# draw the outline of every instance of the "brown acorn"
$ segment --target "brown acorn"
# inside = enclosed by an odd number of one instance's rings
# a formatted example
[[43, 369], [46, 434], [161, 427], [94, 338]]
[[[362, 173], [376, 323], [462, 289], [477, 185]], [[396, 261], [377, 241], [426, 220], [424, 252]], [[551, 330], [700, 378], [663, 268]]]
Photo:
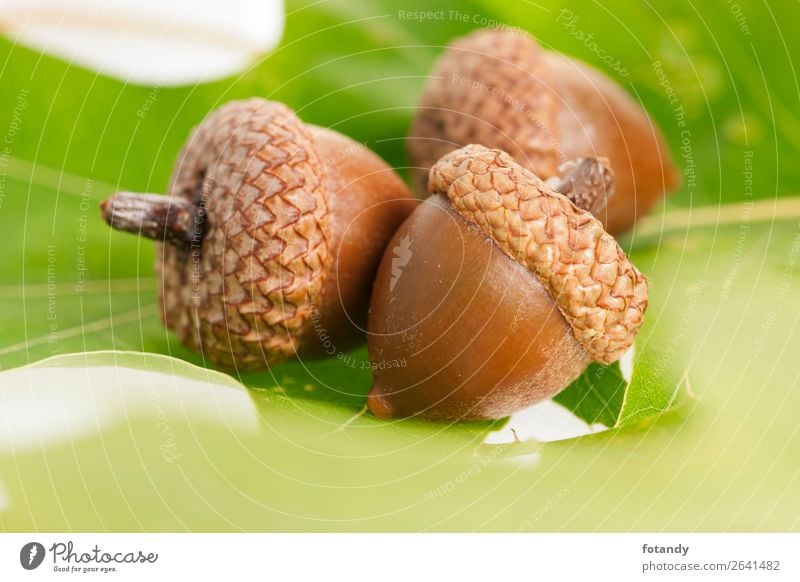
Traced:
[[627, 229], [665, 195], [679, 186], [680, 178], [659, 130], [641, 107], [613, 81], [597, 70], [566, 56], [542, 49], [532, 37], [520, 31], [479, 30], [453, 42], [436, 64], [423, 91], [409, 136], [408, 147], [411, 160], [416, 168], [416, 182], [421, 192], [425, 189], [429, 169], [441, 156], [461, 146], [476, 143], [506, 151], [520, 164], [544, 179], [557, 175], [559, 166], [566, 161], [586, 156], [607, 157], [616, 176], [616, 197], [598, 216], [610, 233], [619, 233]]
[[556, 182], [561, 194], [499, 150], [471, 145], [447, 154], [432, 167], [428, 185], [431, 196], [419, 206], [397, 231], [380, 265], [370, 307], [368, 345], [375, 377], [368, 399], [368, 409], [381, 418], [416, 416], [441, 420], [490, 419], [502, 417], [549, 397], [566, 387], [592, 361], [611, 363], [629, 349], [640, 326], [647, 303], [647, 282], [596, 218], [569, 199], [590, 207], [605, 199], [613, 183], [612, 173], [599, 160], [583, 160], [569, 167], [567, 175]]
[[255, 98], [226, 104], [212, 113], [195, 129], [178, 160], [168, 196], [120, 193], [102, 202], [102, 215], [112, 227], [150, 237], [158, 242], [157, 270], [160, 276], [160, 300], [164, 325], [175, 331], [181, 341], [217, 366], [257, 371], [288, 357], [313, 357], [348, 349], [363, 339], [370, 290], [383, 250], [397, 228], [417, 204], [403, 182], [383, 160], [361, 145], [333, 131], [303, 123], [286, 105]]

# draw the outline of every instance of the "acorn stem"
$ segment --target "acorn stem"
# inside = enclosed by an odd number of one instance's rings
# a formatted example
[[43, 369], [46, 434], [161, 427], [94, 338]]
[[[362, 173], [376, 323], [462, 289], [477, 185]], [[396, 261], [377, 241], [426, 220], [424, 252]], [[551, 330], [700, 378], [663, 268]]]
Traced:
[[578, 207], [596, 215], [605, 208], [614, 191], [614, 174], [605, 158], [585, 157], [566, 163], [560, 168], [563, 172], [560, 176], [553, 178], [551, 184], [554, 190], [566, 196]]
[[204, 213], [199, 212], [199, 207], [190, 201], [172, 196], [120, 192], [100, 202], [101, 216], [112, 228], [146, 237], [161, 242], [168, 243], [187, 250], [201, 246], [204, 230]]

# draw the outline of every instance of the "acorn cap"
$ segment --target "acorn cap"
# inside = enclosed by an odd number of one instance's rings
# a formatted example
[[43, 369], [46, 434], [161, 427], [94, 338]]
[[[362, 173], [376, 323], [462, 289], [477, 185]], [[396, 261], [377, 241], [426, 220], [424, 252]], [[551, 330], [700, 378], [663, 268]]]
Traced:
[[430, 194], [444, 194], [459, 214], [489, 236], [505, 254], [525, 266], [543, 285], [570, 326], [576, 338], [592, 359], [607, 364], [617, 360], [631, 345], [641, 325], [647, 304], [647, 284], [643, 275], [635, 268], [614, 239], [590, 213], [577, 207], [564, 195], [552, 189], [535, 175], [518, 164], [506, 152], [477, 145], [469, 145], [444, 156], [430, 170], [428, 186]]
[[614, 81], [599, 71], [575, 59], [542, 48], [534, 38], [521, 31], [479, 29], [453, 41], [436, 63], [423, 90], [407, 141], [410, 158], [416, 167], [415, 181], [423, 191], [430, 167], [447, 152], [471, 143], [478, 143], [505, 151], [520, 164], [543, 179], [557, 176], [562, 163], [586, 156], [607, 157], [616, 175], [617, 191], [615, 199], [597, 215], [610, 233], [618, 233], [627, 229], [668, 192], [679, 186], [680, 178], [661, 133], [638, 102], [633, 99]]
[[[559, 109], [563, 104], [549, 84], [543, 58], [545, 52], [530, 35], [490, 29], [479, 29], [453, 41], [437, 61], [424, 89], [410, 134], [409, 149], [414, 159], [432, 163], [447, 152], [470, 143], [488, 144], [508, 153], [526, 167], [535, 167], [538, 175], [544, 177], [556, 175], [561, 164], [577, 157], [561, 149], [561, 136], [557, 130]], [[418, 179], [427, 180], [427, 172], [420, 171]], [[604, 152], [586, 152], [595, 155], [605, 155]]]
[[187, 249], [161, 243], [158, 267], [163, 281], [161, 291], [164, 323], [175, 331], [183, 342], [200, 351], [215, 363], [230, 367], [259, 367], [296, 354], [298, 337], [314, 316], [314, 304], [322, 291], [326, 269], [321, 268], [329, 259], [329, 217], [322, 167], [313, 146], [311, 133], [288, 106], [255, 98], [244, 101], [231, 102], [214, 111], [199, 125], [185, 146], [171, 181], [170, 195], [198, 206], [198, 221], [206, 226], [202, 236]]

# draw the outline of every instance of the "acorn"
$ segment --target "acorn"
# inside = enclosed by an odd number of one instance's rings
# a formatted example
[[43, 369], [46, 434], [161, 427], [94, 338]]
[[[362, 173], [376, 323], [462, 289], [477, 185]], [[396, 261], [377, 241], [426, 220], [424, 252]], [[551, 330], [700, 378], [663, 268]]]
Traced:
[[554, 395], [575, 379], [590, 362], [612, 363], [631, 347], [647, 306], [647, 283], [614, 239], [585, 207], [603, 206], [613, 186], [613, 174], [602, 159], [581, 160], [564, 168], [566, 174], [550, 185], [513, 160], [506, 152], [473, 144], [447, 154], [431, 168], [428, 184], [429, 196], [397, 230], [379, 268], [370, 308], [368, 346], [375, 378], [366, 404], [378, 418], [414, 416], [438, 420], [498, 419]]
[[607, 157], [616, 177], [616, 194], [613, 202], [597, 215], [610, 233], [617, 234], [629, 228], [667, 193], [679, 187], [680, 178], [660, 132], [644, 110], [619, 85], [599, 71], [566, 56], [542, 49], [531, 36], [521, 31], [479, 30], [453, 42], [436, 64], [423, 90], [407, 143], [410, 158], [415, 167], [415, 181], [419, 191], [425, 191], [428, 169], [447, 152], [470, 143], [477, 143], [506, 151], [520, 164], [544, 179], [557, 175], [559, 166], [568, 160], [588, 156]]
[[229, 103], [208, 115], [187, 141], [174, 171], [168, 197], [148, 194], [119, 193], [102, 202], [102, 216], [110, 226], [157, 240], [157, 266], [162, 320], [183, 343], [217, 366], [245, 371], [260, 370], [289, 357], [315, 357], [348, 349], [363, 340], [372, 283], [385, 246], [416, 203], [406, 185], [384, 161], [363, 146], [334, 131], [303, 123], [286, 105], [257, 98]]

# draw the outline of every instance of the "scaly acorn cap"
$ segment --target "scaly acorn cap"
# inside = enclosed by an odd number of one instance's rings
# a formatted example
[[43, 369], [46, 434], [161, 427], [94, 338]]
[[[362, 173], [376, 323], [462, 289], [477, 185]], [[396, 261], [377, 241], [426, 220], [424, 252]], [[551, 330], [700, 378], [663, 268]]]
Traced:
[[429, 193], [445, 195], [457, 211], [493, 240], [503, 252], [526, 267], [541, 282], [572, 329], [573, 333], [592, 359], [607, 364], [617, 360], [631, 345], [642, 323], [647, 303], [647, 282], [626, 256], [615, 240], [592, 214], [575, 206], [566, 196], [552, 189], [535, 175], [515, 162], [506, 152], [477, 145], [469, 145], [443, 156], [431, 169], [428, 183]]
[[[227, 104], [210, 114], [194, 131], [181, 153], [167, 196], [120, 192], [101, 202], [101, 216], [113, 228], [153, 239], [159, 244], [157, 268], [161, 279], [160, 293], [163, 321], [185, 344], [219, 367], [258, 371], [288, 357], [315, 358], [347, 350], [363, 340], [371, 288], [384, 251], [396, 230], [417, 205], [404, 182], [384, 160], [357, 142], [337, 132], [302, 122], [286, 105], [256, 98]], [[576, 186], [593, 175], [591, 167], [572, 174]]]
[[323, 286], [326, 269], [321, 267], [330, 260], [328, 208], [321, 163], [314, 149], [311, 133], [299, 118], [285, 105], [256, 98], [228, 103], [211, 113], [195, 131], [183, 150], [171, 182], [170, 195], [197, 206], [197, 221], [207, 226], [205, 232], [186, 250], [171, 244], [161, 244], [157, 263], [162, 279], [161, 292], [164, 322], [186, 343], [219, 365], [247, 369], [293, 356], [299, 347], [296, 339], [309, 324]]
[[535, 39], [522, 31], [479, 29], [453, 41], [437, 61], [425, 85], [411, 127], [407, 144], [410, 159], [415, 167], [415, 182], [424, 190], [430, 166], [448, 152], [471, 143], [477, 143], [505, 151], [520, 164], [543, 179], [558, 176], [561, 164], [583, 156], [607, 157], [616, 175], [617, 191], [615, 199], [597, 215], [610, 233], [616, 234], [629, 228], [667, 193], [678, 187], [680, 178], [660, 131], [637, 101], [633, 99], [613, 80], [584, 63], [541, 47]]

